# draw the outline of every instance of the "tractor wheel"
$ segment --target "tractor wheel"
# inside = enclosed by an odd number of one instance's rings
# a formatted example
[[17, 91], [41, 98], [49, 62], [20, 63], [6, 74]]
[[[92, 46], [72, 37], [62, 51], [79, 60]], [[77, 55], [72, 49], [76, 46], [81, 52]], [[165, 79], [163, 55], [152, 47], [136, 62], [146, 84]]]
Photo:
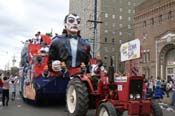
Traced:
[[151, 111], [150, 116], [163, 116], [163, 114], [162, 110], [159, 105], [159, 104], [154, 101], [152, 101], [151, 104]]
[[100, 104], [97, 110], [97, 116], [117, 116], [116, 111], [114, 107], [111, 103], [108, 102]]
[[88, 91], [85, 83], [84, 83], [78, 78], [73, 78], [73, 79], [69, 81], [67, 88], [66, 99], [68, 112], [69, 116], [86, 116], [86, 114], [88, 110], [89, 105], [88, 104], [89, 100], [88, 95]]

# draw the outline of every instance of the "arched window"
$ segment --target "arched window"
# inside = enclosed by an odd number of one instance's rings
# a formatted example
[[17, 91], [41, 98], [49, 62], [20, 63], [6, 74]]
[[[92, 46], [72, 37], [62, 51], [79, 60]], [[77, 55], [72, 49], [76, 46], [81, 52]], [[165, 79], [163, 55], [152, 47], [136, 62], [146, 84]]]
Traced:
[[173, 49], [169, 51], [166, 56], [167, 61], [166, 62], [167, 65], [175, 65], [175, 49]]

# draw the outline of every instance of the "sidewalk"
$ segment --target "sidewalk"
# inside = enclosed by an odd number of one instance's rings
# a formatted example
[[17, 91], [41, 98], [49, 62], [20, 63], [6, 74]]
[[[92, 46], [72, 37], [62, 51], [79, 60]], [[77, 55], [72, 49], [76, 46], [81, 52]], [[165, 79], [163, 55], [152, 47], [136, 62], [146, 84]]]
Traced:
[[165, 94], [163, 99], [162, 102], [169, 105], [171, 101], [173, 92], [172, 91], [169, 93], [169, 97], [168, 98]]
[[175, 107], [174, 106], [170, 106], [171, 101], [173, 92], [171, 92], [169, 93], [170, 97], [167, 97], [165, 94], [164, 97], [161, 103], [159, 103], [159, 104], [161, 108], [166, 110], [169, 111], [175, 112]]

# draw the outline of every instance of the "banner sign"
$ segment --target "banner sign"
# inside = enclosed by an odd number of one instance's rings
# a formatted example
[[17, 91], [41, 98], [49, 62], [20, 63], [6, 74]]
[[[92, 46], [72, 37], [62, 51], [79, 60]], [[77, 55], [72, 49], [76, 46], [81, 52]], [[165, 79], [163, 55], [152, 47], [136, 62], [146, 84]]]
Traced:
[[133, 40], [129, 42], [122, 44], [120, 48], [121, 60], [121, 62], [129, 60], [131, 60], [135, 59], [140, 58], [140, 40], [138, 39], [134, 39], [136, 40]]

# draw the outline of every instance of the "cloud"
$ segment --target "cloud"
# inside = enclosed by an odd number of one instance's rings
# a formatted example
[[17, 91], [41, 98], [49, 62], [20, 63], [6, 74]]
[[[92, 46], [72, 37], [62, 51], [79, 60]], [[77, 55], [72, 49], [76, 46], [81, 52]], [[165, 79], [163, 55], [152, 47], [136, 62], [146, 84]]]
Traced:
[[14, 54], [18, 57], [20, 56], [20, 52], [22, 48], [23, 44], [20, 42], [34, 37], [35, 33], [39, 31], [44, 34], [44, 33], [49, 32], [53, 29], [53, 33], [61, 33], [64, 26], [63, 25], [63, 21], [65, 16], [69, 11], [68, 6], [69, 8], [69, 0], [37, 0], [33, 1], [29, 0], [3, 0], [5, 1], [1, 1], [0, 8], [0, 38], [1, 38], [0, 43], [0, 55], [3, 57], [0, 57], [0, 62], [4, 62], [0, 64], [0, 69], [4, 68], [5, 65], [8, 61], [8, 59], [11, 60], [11, 58]]

